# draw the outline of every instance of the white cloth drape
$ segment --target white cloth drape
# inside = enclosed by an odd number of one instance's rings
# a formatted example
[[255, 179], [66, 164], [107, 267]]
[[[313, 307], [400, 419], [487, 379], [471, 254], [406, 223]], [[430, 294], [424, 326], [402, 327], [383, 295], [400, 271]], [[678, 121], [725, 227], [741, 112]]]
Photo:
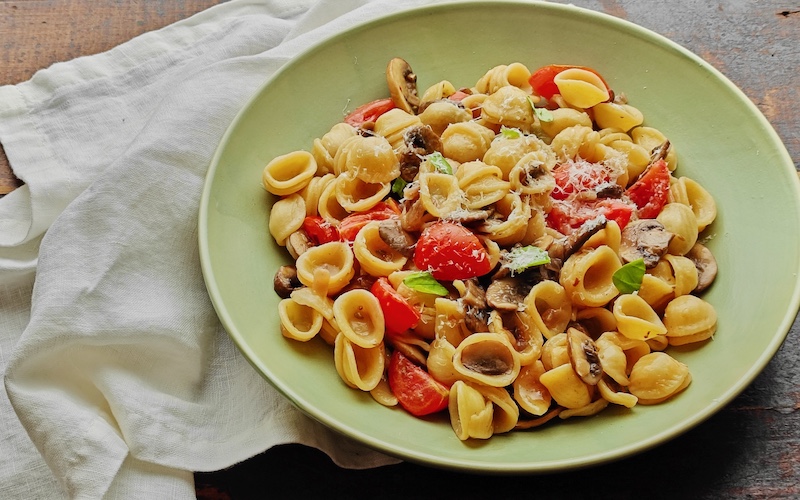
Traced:
[[221, 328], [208, 298], [199, 267], [197, 243], [197, 213], [204, 176], [213, 153], [228, 124], [258, 86], [290, 58], [315, 43], [358, 22], [431, 1], [365, 0], [233, 0], [163, 29], [142, 35], [108, 52], [51, 66], [20, 85], [0, 87], [0, 138], [13, 169], [26, 185], [0, 199], [0, 370], [5, 382], [0, 391], [0, 483], [4, 498], [193, 498], [192, 471], [223, 469], [279, 443], [297, 442], [322, 449], [343, 467], [362, 468], [397, 462], [337, 435], [298, 412], [251, 368]]

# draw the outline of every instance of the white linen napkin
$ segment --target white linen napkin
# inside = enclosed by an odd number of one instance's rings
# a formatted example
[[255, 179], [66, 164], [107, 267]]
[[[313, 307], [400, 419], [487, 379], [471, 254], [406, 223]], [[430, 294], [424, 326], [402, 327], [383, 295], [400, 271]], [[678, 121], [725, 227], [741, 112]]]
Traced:
[[320, 448], [342, 467], [366, 468], [398, 461], [348, 440], [301, 414], [256, 373], [237, 350], [220, 325], [205, 290], [198, 259], [197, 216], [204, 176], [218, 142], [237, 112], [266, 78], [292, 57], [320, 40], [365, 20], [432, 1], [364, 0], [233, 0], [163, 29], [143, 35], [105, 53], [54, 65], [20, 85], [0, 87], [0, 138], [14, 172], [26, 184], [0, 200], [0, 370], [5, 382], [0, 391], [0, 483], [5, 498], [194, 498], [192, 472], [226, 468], [277, 444], [293, 442]]

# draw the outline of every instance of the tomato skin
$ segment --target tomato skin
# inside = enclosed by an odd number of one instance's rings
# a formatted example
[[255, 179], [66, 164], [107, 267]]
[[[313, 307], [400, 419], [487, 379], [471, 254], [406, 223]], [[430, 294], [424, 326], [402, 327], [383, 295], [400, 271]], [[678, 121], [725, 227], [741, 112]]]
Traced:
[[392, 333], [401, 333], [416, 326], [421, 318], [419, 312], [410, 305], [407, 300], [394, 289], [389, 281], [386, 277], [379, 277], [371, 287], [371, 292], [377, 298], [384, 316], [386, 329]]
[[367, 122], [374, 122], [380, 116], [386, 112], [396, 107], [391, 97], [372, 101], [360, 106], [346, 116], [343, 121], [356, 128]]
[[583, 66], [567, 65], [558, 65], [554, 64], [540, 68], [532, 73], [528, 81], [534, 92], [538, 95], [547, 99], [551, 99], [554, 95], [560, 92], [554, 81], [555, 76], [559, 73], [567, 69], [577, 68], [592, 72], [599, 77], [608, 90], [608, 84], [598, 72], [591, 68]]
[[374, 208], [368, 211], [351, 214], [344, 218], [340, 223], [338, 229], [341, 241], [353, 242], [361, 229], [368, 223], [375, 220], [384, 220], [393, 217], [400, 216], [394, 206], [380, 201]]
[[425, 271], [430, 271], [434, 278], [449, 281], [460, 279], [467, 279], [487, 274], [492, 269], [488, 253], [479, 240], [470, 230], [459, 224], [445, 221], [438, 221], [424, 229], [417, 242], [414, 255], [414, 262], [418, 269]]
[[444, 385], [436, 380], [426, 371], [398, 351], [394, 351], [390, 357], [388, 369], [388, 382], [392, 391], [403, 408], [411, 414], [419, 417], [442, 411], [448, 407], [449, 389]]
[[340, 238], [338, 228], [321, 217], [317, 216], [308, 216], [303, 220], [302, 228], [315, 245], [319, 245], [334, 241], [339, 241]]
[[552, 198], [558, 200], [564, 200], [574, 193], [592, 189], [603, 183], [609, 182], [611, 178], [608, 172], [599, 164], [582, 161], [580, 162], [570, 162], [557, 165], [552, 171], [556, 185], [555, 189], [550, 193]]
[[655, 162], [645, 171], [639, 179], [627, 189], [625, 193], [630, 200], [637, 206], [639, 218], [645, 219], [650, 218], [655, 218], [661, 211], [667, 202], [670, 184], [670, 173], [667, 163], [662, 159]]
[[452, 101], [459, 102], [470, 95], [465, 92], [461, 90], [457, 90], [455, 93], [447, 97], [447, 99]]
[[546, 217], [547, 226], [566, 235], [573, 232], [586, 222], [602, 215], [608, 220], [614, 220], [622, 230], [630, 221], [636, 209], [635, 205], [618, 199], [607, 198], [593, 201], [567, 200], [562, 201], [558, 200], [554, 201], [550, 211]]

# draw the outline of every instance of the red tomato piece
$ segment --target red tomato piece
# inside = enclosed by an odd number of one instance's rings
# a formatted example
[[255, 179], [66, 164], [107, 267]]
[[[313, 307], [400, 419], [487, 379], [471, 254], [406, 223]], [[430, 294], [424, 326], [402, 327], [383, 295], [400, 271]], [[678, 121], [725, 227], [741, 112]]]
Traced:
[[566, 200], [571, 194], [592, 189], [611, 180], [609, 173], [601, 164], [580, 160], [559, 164], [553, 170], [553, 174], [556, 186], [551, 193], [552, 198], [558, 200]]
[[307, 216], [303, 222], [302, 228], [314, 244], [319, 245], [334, 241], [340, 241], [339, 232], [337, 228], [321, 217], [317, 216]]
[[581, 201], [555, 200], [546, 218], [547, 225], [565, 235], [573, 232], [586, 222], [596, 218], [601, 215], [605, 216], [607, 220], [614, 220], [622, 230], [629, 223], [636, 208], [633, 204], [617, 199], [606, 198], [593, 201]]
[[351, 214], [344, 218], [340, 223], [338, 229], [341, 241], [354, 241], [359, 231], [368, 223], [374, 220], [384, 220], [392, 217], [396, 217], [400, 214], [393, 208], [393, 206], [383, 202], [379, 202], [374, 208], [368, 211]]
[[551, 99], [554, 95], [560, 92], [554, 81], [555, 76], [559, 73], [567, 69], [576, 68], [592, 72], [599, 77], [608, 90], [608, 84], [598, 72], [591, 68], [582, 66], [566, 65], [549, 65], [541, 68], [532, 73], [528, 80], [534, 92], [538, 95], [547, 99]]
[[410, 305], [407, 300], [394, 289], [389, 281], [385, 276], [377, 279], [371, 288], [371, 292], [378, 300], [385, 319], [385, 326], [388, 331], [394, 333], [401, 333], [416, 326], [421, 318], [419, 312]]
[[459, 224], [445, 221], [439, 221], [427, 227], [421, 234], [416, 245], [414, 256], [414, 261], [419, 270], [430, 271], [434, 278], [444, 280], [466, 279], [486, 274], [492, 269], [488, 253], [479, 240], [470, 230]]
[[343, 121], [357, 128], [367, 122], [374, 122], [380, 116], [391, 109], [395, 108], [395, 104], [391, 98], [385, 98], [369, 102], [357, 108], [345, 117]]
[[397, 398], [401, 406], [411, 414], [419, 417], [442, 411], [448, 407], [449, 389], [444, 385], [436, 380], [426, 371], [398, 351], [394, 351], [390, 359], [388, 369], [388, 382], [392, 391]]
[[457, 90], [455, 93], [447, 97], [447, 99], [452, 101], [459, 102], [470, 95], [470, 94], [467, 93], [461, 90]]
[[670, 184], [670, 173], [667, 163], [663, 160], [658, 160], [651, 165], [641, 176], [638, 180], [627, 189], [625, 195], [637, 206], [639, 218], [655, 218], [661, 211], [667, 202]]

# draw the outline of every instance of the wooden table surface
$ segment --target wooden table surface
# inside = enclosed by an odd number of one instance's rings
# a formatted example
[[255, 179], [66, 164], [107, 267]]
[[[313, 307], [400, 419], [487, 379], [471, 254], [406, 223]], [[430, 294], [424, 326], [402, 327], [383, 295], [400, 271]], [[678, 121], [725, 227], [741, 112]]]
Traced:
[[[517, 494], [541, 498], [642, 498], [800, 498], [800, 323], [796, 321], [783, 347], [755, 382], [722, 411], [689, 432], [657, 448], [617, 462], [575, 472], [538, 476], [477, 476], [427, 468], [408, 463], [365, 471], [339, 470], [323, 453], [296, 445], [280, 446], [224, 471], [195, 474], [198, 498], [214, 499], [268, 497], [285, 490], [298, 497], [355, 498], [470, 498]], [[571, 0], [573, 4], [599, 10], [633, 22], [671, 38], [707, 60], [740, 87], [773, 124], [798, 168], [800, 158], [800, 3], [796, 1], [724, 1], [688, 0], [659, 4], [634, 0]], [[159, 28], [220, 2], [213, 0], [139, 0], [131, 3], [114, 0], [0, 0], [0, 85], [20, 83], [52, 63], [104, 51], [143, 32]], [[0, 197], [19, 186], [0, 147]]]

